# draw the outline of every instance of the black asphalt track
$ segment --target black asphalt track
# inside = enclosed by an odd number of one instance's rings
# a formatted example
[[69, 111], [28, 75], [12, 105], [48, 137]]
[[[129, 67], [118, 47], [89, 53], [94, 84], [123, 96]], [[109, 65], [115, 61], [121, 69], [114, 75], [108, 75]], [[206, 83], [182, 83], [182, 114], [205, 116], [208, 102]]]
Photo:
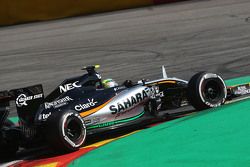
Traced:
[[17, 25], [16, 26], [0, 27], [0, 90], [17, 88], [39, 83], [44, 85], [45, 95], [51, 91], [63, 80], [68, 77], [80, 75], [84, 72], [80, 70], [84, 65], [95, 64], [101, 64], [100, 72], [104, 78], [113, 78], [121, 83], [126, 79], [138, 80], [143, 78], [156, 79], [161, 77], [161, 65], [165, 65], [168, 75], [189, 80], [188, 79], [195, 73], [199, 71], [209, 71], [219, 73], [226, 79], [248, 75], [250, 75], [250, 0], [194, 0], [177, 3], [100, 14], [70, 18], [52, 21]]

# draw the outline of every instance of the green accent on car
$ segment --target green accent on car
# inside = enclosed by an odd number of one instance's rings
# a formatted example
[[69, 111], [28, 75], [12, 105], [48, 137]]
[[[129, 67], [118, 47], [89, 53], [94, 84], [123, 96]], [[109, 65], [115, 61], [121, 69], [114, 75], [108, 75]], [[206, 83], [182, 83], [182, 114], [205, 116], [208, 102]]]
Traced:
[[19, 118], [17, 117], [12, 117], [10, 118], [9, 118], [12, 122], [17, 123], [18, 123]]
[[128, 122], [133, 121], [143, 116], [145, 112], [140, 113], [139, 115], [129, 118], [121, 120], [118, 120], [110, 122], [100, 124], [94, 125], [87, 127], [87, 129], [93, 129], [107, 127], [118, 124]]

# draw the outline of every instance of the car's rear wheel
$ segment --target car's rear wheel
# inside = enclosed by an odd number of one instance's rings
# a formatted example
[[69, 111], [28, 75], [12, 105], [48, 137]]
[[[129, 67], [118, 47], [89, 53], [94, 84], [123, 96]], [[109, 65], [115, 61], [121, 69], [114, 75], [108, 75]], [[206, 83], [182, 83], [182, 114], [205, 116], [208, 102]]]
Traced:
[[192, 106], [198, 110], [202, 110], [214, 107], [217, 107], [225, 103], [226, 98], [227, 94], [227, 89], [225, 84], [223, 80], [219, 75], [210, 73], [203, 72], [199, 72], [192, 77], [188, 84], [188, 99]]
[[85, 140], [86, 136], [86, 128], [83, 120], [80, 115], [76, 112], [72, 111], [67, 111], [63, 112], [59, 112], [53, 113], [47, 122], [45, 135], [50, 145], [60, 151], [66, 152], [70, 152], [78, 150], [83, 144]]

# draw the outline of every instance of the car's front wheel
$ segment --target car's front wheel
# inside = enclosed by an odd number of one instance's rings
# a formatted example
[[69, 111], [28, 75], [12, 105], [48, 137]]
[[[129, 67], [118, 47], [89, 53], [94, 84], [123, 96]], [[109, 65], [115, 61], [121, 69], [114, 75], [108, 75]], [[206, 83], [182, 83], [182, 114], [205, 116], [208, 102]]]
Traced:
[[220, 76], [216, 74], [203, 72], [199, 72], [192, 77], [188, 84], [188, 99], [192, 106], [198, 110], [202, 110], [214, 107], [217, 107], [225, 103], [225, 102], [227, 95], [227, 89], [225, 84], [223, 80]]

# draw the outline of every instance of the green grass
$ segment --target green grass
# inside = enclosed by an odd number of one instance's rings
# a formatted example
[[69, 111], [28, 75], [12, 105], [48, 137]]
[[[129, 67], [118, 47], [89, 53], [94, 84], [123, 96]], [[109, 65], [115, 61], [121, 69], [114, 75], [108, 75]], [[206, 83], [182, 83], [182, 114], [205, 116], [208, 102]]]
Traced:
[[225, 81], [228, 86], [238, 85], [244, 83], [249, 83], [250, 81], [250, 76], [244, 76], [246, 77], [242, 77], [228, 80]]

